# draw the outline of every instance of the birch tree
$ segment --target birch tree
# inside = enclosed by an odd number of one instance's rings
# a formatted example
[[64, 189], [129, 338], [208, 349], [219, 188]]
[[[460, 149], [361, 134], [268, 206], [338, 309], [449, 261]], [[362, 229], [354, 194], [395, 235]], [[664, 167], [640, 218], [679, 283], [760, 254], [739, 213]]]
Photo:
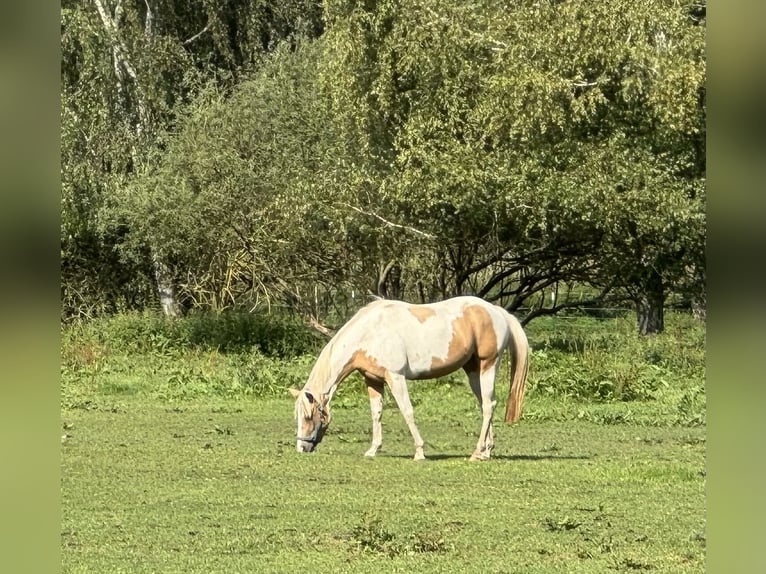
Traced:
[[227, 90], [244, 74], [251, 73], [278, 44], [297, 35], [317, 35], [322, 33], [321, 4], [310, 0], [267, 2], [255, 0], [232, 0], [223, 3], [169, 0], [65, 0], [61, 6], [62, 80], [62, 296], [65, 315], [88, 315], [149, 304], [158, 297], [169, 314], [178, 309], [173, 292], [177, 271], [161, 245], [129, 247], [124, 243], [129, 230], [125, 221], [118, 216], [120, 199], [131, 181], [149, 167], [149, 154], [163, 148], [168, 132], [173, 131], [179, 109], [208, 83]]

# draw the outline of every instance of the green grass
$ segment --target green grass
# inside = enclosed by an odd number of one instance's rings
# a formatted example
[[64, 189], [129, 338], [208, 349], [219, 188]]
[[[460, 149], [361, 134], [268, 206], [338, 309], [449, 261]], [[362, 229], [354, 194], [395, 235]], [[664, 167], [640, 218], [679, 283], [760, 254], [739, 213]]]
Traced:
[[[479, 410], [462, 376], [411, 385], [416, 418], [426, 443], [427, 462], [412, 462], [413, 442], [399, 413], [388, 396], [383, 417], [384, 447], [374, 461], [361, 456], [369, 445], [369, 411], [362, 381], [356, 376], [342, 385], [333, 402], [334, 420], [318, 452], [308, 455], [295, 452], [293, 404], [284, 387], [302, 382], [312, 364], [312, 351], [297, 347], [289, 353], [273, 353], [244, 339], [238, 351], [180, 341], [144, 346], [111, 336], [112, 325], [66, 331], [62, 349], [62, 572], [297, 572], [577, 572], [697, 573], [705, 570], [705, 451], [704, 328], [674, 315], [665, 334], [648, 340], [633, 336], [631, 320], [537, 321], [528, 329], [534, 350], [524, 417], [514, 427], [499, 423], [508, 385], [500, 383], [494, 459], [485, 463], [468, 463], [480, 424]], [[160, 326], [154, 341], [168, 340]]]
[[704, 431], [699, 428], [661, 428], [632, 425], [607, 426], [588, 422], [527, 422], [497, 429], [495, 461], [473, 464], [466, 460], [474, 445], [478, 419], [452, 410], [442, 421], [426, 408], [418, 419], [430, 459], [423, 463], [412, 462], [412, 442], [395, 408], [384, 413], [385, 450], [374, 461], [362, 457], [369, 436], [366, 409], [339, 409], [333, 429], [314, 455], [295, 453], [292, 402], [288, 398], [166, 406], [128, 399], [97, 409], [64, 412], [62, 545], [64, 572], [291, 572], [312, 568], [333, 572], [595, 572], [644, 570], [672, 573], [704, 571]]

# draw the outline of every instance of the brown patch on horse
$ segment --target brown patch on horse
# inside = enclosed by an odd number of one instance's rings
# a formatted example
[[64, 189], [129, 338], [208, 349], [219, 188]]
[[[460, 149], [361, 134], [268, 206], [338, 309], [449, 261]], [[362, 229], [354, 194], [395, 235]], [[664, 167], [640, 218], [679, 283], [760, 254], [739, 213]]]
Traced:
[[362, 350], [355, 352], [343, 367], [339, 380], [343, 379], [355, 370], [360, 372], [366, 379], [379, 383], [385, 381], [385, 374], [386, 370], [378, 363], [376, 359]]
[[424, 323], [427, 319], [435, 315], [437, 313], [432, 309], [427, 307], [419, 306], [412, 306], [408, 308], [408, 309], [411, 314], [416, 317], [416, 318], [420, 323]]
[[477, 305], [472, 305], [464, 308], [462, 314], [452, 322], [452, 334], [446, 358], [433, 357], [431, 367], [436, 376], [442, 376], [439, 374], [447, 374], [453, 370], [455, 365], [463, 366], [470, 361], [478, 361], [482, 373], [496, 364], [498, 353], [497, 338], [491, 316], [485, 309]]

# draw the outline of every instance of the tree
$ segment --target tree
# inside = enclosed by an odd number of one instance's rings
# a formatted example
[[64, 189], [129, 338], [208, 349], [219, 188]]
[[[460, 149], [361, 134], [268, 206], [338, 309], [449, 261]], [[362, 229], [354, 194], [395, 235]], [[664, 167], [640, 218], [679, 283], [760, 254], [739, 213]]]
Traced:
[[317, 191], [323, 188], [323, 178], [332, 178], [332, 131], [327, 129], [326, 107], [317, 89], [315, 69], [320, 52], [319, 45], [308, 42], [279, 47], [251, 79], [239, 85], [228, 95], [213, 87], [201, 94], [183, 113], [183, 129], [168, 141], [168, 148], [156, 157], [155, 167], [118, 196], [119, 217], [131, 229], [130, 240], [134, 249], [161, 245], [167, 251], [183, 293], [193, 304], [219, 309], [232, 305], [255, 305], [261, 300], [309, 301], [310, 285], [342, 282], [347, 276], [344, 266], [355, 260], [342, 241], [344, 221], [331, 216]]
[[[148, 252], [158, 254], [187, 304], [217, 307], [280, 299], [317, 317], [320, 302], [359, 292], [423, 301], [472, 292], [525, 315], [525, 321], [569, 307], [628, 299], [636, 305], [641, 333], [662, 330], [662, 308], [669, 293], [704, 301], [705, 116], [704, 3], [624, 0], [549, 2], [487, 2], [477, 6], [431, 0], [326, 1], [322, 13], [316, 2], [179, 3], [168, 1], [125, 3], [120, 43], [91, 29], [110, 27], [95, 9], [67, 8], [62, 14], [65, 186], [65, 263], [77, 261], [78, 245], [94, 245], [150, 273]], [[90, 266], [99, 259], [88, 254], [80, 258]], [[116, 24], [116, 2], [108, 14]], [[104, 91], [96, 78], [109, 78]]]
[[377, 188], [375, 211], [392, 213], [395, 220], [432, 235], [433, 264], [448, 277], [444, 295], [470, 290], [503, 302], [509, 309], [531, 308], [528, 318], [577, 303], [534, 304], [538, 296], [567, 282], [586, 282], [600, 290], [599, 301], [608, 294], [629, 296], [636, 302], [642, 333], [662, 330], [661, 312], [666, 290], [680, 284], [680, 269], [699, 268], [704, 235], [704, 54], [704, 23], [696, 4], [634, 3], [624, 1], [545, 3], [486, 3], [479, 7], [453, 2], [383, 0], [378, 2], [337, 1], [327, 4], [328, 62], [324, 69], [325, 83], [334, 86], [335, 113], [362, 153], [355, 165]]
[[190, 100], [209, 81], [225, 89], [258, 66], [264, 54], [273, 50], [280, 41], [299, 35], [319, 35], [322, 31], [321, 5], [315, 1], [264, 2], [251, 0], [232, 0], [218, 3], [169, 0], [96, 0], [84, 3], [68, 0], [62, 4], [62, 294], [65, 316], [113, 311], [124, 306], [147, 305], [153, 298], [146, 284], [154, 274], [161, 299], [172, 312], [172, 285], [161, 245], [153, 252], [120, 249], [128, 229], [110, 213], [114, 196], [146, 168], [147, 155], [164, 146], [165, 133], [173, 128], [179, 106]]

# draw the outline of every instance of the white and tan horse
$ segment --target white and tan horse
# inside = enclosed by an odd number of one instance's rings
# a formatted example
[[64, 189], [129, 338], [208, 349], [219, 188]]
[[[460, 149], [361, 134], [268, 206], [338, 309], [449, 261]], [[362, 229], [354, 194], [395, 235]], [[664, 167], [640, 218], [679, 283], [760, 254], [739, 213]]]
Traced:
[[389, 387], [414, 439], [416, 460], [424, 459], [423, 440], [416, 426], [406, 380], [437, 378], [462, 368], [467, 373], [470, 386], [481, 406], [482, 426], [472, 460], [488, 460], [493, 446], [492, 418], [496, 403], [494, 393], [495, 379], [504, 349], [511, 348], [511, 382], [505, 418], [506, 422], [516, 422], [520, 417], [527, 375], [529, 350], [527, 338], [518, 320], [504, 309], [476, 297], [462, 296], [431, 304], [417, 305], [391, 300], [377, 300], [358, 311], [336, 334], [321, 352], [303, 389], [289, 389], [296, 399], [295, 410], [297, 421], [297, 450], [311, 453], [322, 439], [330, 420], [330, 402], [338, 384], [356, 370], [363, 375], [368, 388], [372, 417], [372, 444], [365, 456], [375, 456], [382, 443], [381, 416], [385, 383]]

